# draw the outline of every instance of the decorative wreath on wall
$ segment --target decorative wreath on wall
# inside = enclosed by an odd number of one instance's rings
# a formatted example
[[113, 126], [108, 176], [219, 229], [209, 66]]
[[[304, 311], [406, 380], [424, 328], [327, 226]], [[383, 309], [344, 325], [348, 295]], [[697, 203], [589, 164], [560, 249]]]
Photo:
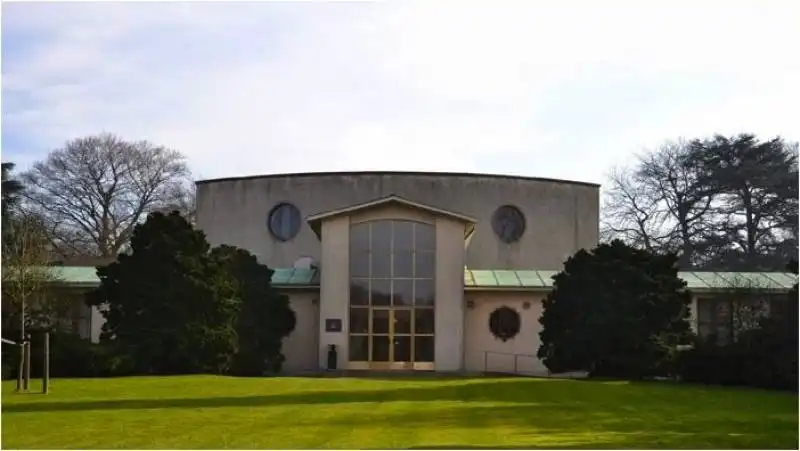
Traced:
[[489, 329], [494, 336], [504, 342], [515, 337], [520, 332], [521, 326], [521, 318], [519, 314], [515, 309], [505, 306], [493, 310], [489, 317]]

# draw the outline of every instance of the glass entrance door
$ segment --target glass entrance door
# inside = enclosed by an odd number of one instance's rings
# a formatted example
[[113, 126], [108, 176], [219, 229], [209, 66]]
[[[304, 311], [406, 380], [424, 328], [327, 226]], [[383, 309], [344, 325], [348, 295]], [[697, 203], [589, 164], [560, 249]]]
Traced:
[[348, 334], [349, 348], [348, 369], [407, 369], [434, 370], [436, 231], [434, 224], [400, 219], [378, 219], [350, 225], [349, 260], [350, 289]]
[[413, 364], [411, 344], [412, 338], [412, 320], [411, 309], [372, 308], [372, 328], [370, 369], [413, 369]]
[[[361, 335], [351, 335], [350, 346], [350, 368], [355, 369], [396, 370], [433, 370], [434, 343], [432, 331], [428, 332], [427, 326], [423, 323], [424, 319], [412, 308], [385, 308], [375, 307], [368, 309], [364, 309], [360, 312], [370, 312], [368, 333]], [[419, 325], [415, 324], [419, 320]]]

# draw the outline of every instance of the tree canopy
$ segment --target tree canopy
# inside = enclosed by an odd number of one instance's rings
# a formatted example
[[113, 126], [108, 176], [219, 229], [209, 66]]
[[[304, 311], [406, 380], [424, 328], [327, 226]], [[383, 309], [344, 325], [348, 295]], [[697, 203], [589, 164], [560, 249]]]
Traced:
[[19, 209], [19, 197], [24, 189], [24, 184], [10, 176], [14, 167], [14, 163], [2, 163], [2, 283], [3, 307], [2, 322], [7, 331], [24, 333], [24, 326], [52, 327], [63, 312], [65, 306], [57, 296], [53, 296], [52, 283], [57, 279], [46, 266], [50, 260], [50, 249], [46, 234], [46, 224], [41, 216]]
[[231, 246], [222, 245], [212, 250], [212, 257], [218, 261], [227, 272], [235, 287], [237, 297], [241, 302], [236, 328], [238, 336], [238, 350], [234, 363], [233, 370], [236, 374], [246, 376], [258, 376], [279, 371], [284, 359], [281, 353], [282, 340], [294, 330], [296, 319], [294, 311], [290, 308], [288, 296], [279, 293], [271, 287], [272, 270], [258, 262], [255, 256], [245, 250]]
[[689, 342], [691, 335], [688, 321], [690, 297], [677, 273], [676, 265], [677, 257], [673, 254], [661, 255], [633, 248], [615, 239], [609, 244], [602, 244], [591, 251], [581, 250], [566, 261], [563, 270], [554, 277], [554, 287], [543, 302], [541, 340], [538, 356], [551, 372], [587, 371], [596, 376], [643, 377], [658, 371], [659, 367], [676, 345]]
[[117, 261], [97, 269], [101, 286], [88, 294], [88, 304], [100, 307], [105, 317], [101, 339], [113, 342], [115, 353], [128, 358], [134, 372], [162, 374], [207, 372], [216, 373], [227, 371], [236, 348], [236, 334], [233, 324], [239, 309], [234, 286], [209, 254], [210, 248], [203, 233], [194, 229], [181, 215], [176, 212], [171, 214], [151, 213], [145, 222], [135, 227], [131, 236], [130, 253], [119, 255]]
[[69, 140], [63, 148], [52, 150], [45, 160], [36, 163], [20, 177], [26, 187], [24, 194], [26, 207], [46, 219], [50, 239], [56, 251], [63, 257], [83, 256], [115, 257], [129, 241], [135, 226], [143, 221], [152, 212], [193, 207], [193, 193], [188, 166], [183, 155], [176, 151], [144, 141], [127, 141], [115, 135], [105, 133]]
[[279, 294], [270, 285], [272, 270], [258, 263], [255, 257], [247, 251], [229, 246], [211, 249], [203, 233], [197, 230], [178, 212], [167, 214], [158, 212], [150, 214], [145, 222], [135, 227], [131, 238], [130, 252], [119, 255], [118, 260], [97, 270], [101, 285], [88, 295], [87, 302], [100, 308], [106, 320], [100, 339], [111, 346], [112, 352], [127, 363], [130, 372], [142, 374], [214, 373], [232, 373], [244, 375], [261, 375], [279, 370], [283, 361], [281, 353], [282, 339], [294, 329], [295, 318], [287, 297]]
[[4, 227], [6, 224], [12, 209], [17, 205], [19, 197], [24, 188], [21, 182], [15, 178], [12, 178], [12, 172], [15, 166], [14, 163], [6, 162], [2, 164], [2, 187], [1, 191], [2, 195], [2, 223]]
[[749, 133], [730, 137], [718, 135], [708, 139], [668, 141], [658, 149], [639, 155], [631, 167], [617, 168], [612, 172], [603, 210], [602, 232], [607, 239], [621, 239], [631, 245], [652, 251], [677, 252], [681, 269], [698, 269], [740, 271], [781, 271], [789, 259], [798, 255], [798, 145], [778, 138], [762, 142]]

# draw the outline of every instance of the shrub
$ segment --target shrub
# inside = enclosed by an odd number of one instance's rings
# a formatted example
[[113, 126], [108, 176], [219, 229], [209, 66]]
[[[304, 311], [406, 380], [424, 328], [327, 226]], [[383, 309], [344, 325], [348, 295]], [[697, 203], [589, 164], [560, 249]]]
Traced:
[[742, 335], [736, 342], [720, 346], [711, 341], [699, 342], [693, 349], [681, 352], [679, 362], [679, 372], [681, 381], [707, 384], [745, 386], [772, 389], [798, 391], [798, 381], [797, 338], [778, 334], [770, 326], [766, 325]]
[[[91, 342], [75, 334], [57, 331], [50, 334], [50, 377], [69, 378], [98, 377], [118, 376], [130, 374], [130, 363], [123, 359], [115, 358], [109, 351], [108, 346]], [[42, 331], [32, 331], [31, 352], [31, 378], [42, 378], [44, 362], [44, 343]], [[3, 379], [13, 379], [17, 377], [20, 359], [19, 348], [14, 346], [9, 346], [3, 353]]]

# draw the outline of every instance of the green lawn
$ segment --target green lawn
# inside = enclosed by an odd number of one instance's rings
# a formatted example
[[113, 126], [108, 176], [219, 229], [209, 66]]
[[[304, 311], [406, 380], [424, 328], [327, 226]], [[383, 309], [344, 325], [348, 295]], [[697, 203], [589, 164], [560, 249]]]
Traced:
[[696, 387], [654, 383], [634, 383], [506, 378], [255, 378], [251, 379], [205, 376], [76, 380], [53, 380], [51, 394], [14, 394], [14, 381], [3, 382], [2, 413], [2, 447], [9, 448], [415, 448], [790, 448], [798, 447], [798, 396], [757, 390]]

